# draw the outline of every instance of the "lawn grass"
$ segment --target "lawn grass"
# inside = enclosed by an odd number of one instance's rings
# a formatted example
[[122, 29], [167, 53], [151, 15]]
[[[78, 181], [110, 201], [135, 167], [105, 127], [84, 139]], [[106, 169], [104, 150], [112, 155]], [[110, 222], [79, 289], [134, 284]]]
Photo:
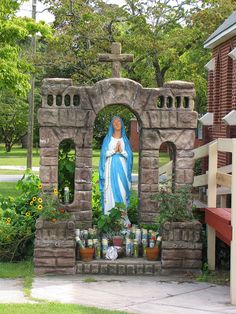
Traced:
[[51, 303], [45, 303], [43, 304], [0, 304], [0, 313], [3, 314], [43, 314], [47, 313], [54, 314], [106, 314], [120, 314], [124, 314], [128, 312], [115, 311], [100, 309], [93, 307], [89, 307], [78, 305], [71, 304]]
[[[1, 144], [0, 147], [0, 166], [5, 166], [9, 165], [18, 166], [26, 166], [26, 162], [27, 150], [25, 149], [23, 149], [19, 146], [13, 146], [11, 151], [8, 154], [5, 150], [3, 144]], [[34, 147], [33, 152], [33, 166], [39, 166], [39, 150], [36, 150]]]
[[16, 182], [0, 182], [0, 194], [6, 197], [10, 196], [12, 197], [16, 197], [20, 195], [20, 191], [16, 190]]
[[[18, 146], [14, 146], [11, 151], [12, 152], [7, 153], [5, 152], [4, 147], [1, 143], [0, 146], [0, 166], [26, 166], [26, 161], [27, 151]], [[94, 148], [93, 153], [92, 163], [94, 169], [97, 170], [99, 165], [100, 151], [101, 150], [95, 150]], [[169, 155], [166, 153], [160, 153], [160, 157], [159, 159], [160, 167], [169, 161]], [[34, 147], [33, 154], [33, 166], [38, 167], [39, 167], [39, 151], [37, 151]], [[133, 172], [138, 172], [138, 153], [134, 151]], [[23, 171], [19, 171], [0, 169], [0, 174], [21, 174], [25, 173]]]
[[0, 262], [0, 278], [12, 278], [10, 279], [19, 278], [25, 278], [30, 276], [31, 278], [33, 275], [33, 265], [32, 261], [23, 261], [19, 262]]

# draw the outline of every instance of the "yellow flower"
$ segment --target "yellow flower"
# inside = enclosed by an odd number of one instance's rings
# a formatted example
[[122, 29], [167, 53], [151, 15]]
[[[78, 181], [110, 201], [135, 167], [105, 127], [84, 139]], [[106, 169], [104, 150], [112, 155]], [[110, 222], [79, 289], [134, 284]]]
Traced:
[[31, 213], [30, 215], [30, 212], [26, 212], [25, 216], [26, 214], [26, 217], [30, 217]]
[[36, 201], [36, 199], [38, 198], [34, 197], [33, 196], [32, 201]]
[[41, 203], [42, 203], [42, 198], [38, 198], [38, 202]]
[[42, 184], [38, 184], [38, 188], [41, 189], [42, 188]]
[[54, 195], [58, 195], [58, 191], [55, 187], [54, 191]]
[[39, 211], [40, 210], [44, 207], [40, 204], [38, 206]]
[[6, 224], [10, 224], [11, 222], [11, 218], [7, 218], [6, 220]]
[[31, 201], [30, 203], [31, 207], [33, 205], [33, 201]]

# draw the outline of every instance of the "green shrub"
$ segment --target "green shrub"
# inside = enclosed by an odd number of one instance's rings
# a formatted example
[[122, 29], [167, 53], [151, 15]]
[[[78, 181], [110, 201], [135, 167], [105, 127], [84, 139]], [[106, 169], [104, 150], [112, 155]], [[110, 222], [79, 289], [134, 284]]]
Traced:
[[136, 191], [135, 190], [131, 190], [130, 203], [127, 210], [128, 216], [131, 223], [132, 224], [138, 224], [139, 217], [138, 210], [138, 195]]
[[123, 204], [121, 203], [116, 203], [114, 208], [110, 210], [108, 215], [102, 214], [101, 214], [97, 220], [97, 228], [100, 234], [100, 235], [111, 234], [111, 233], [116, 234], [114, 233], [119, 234], [124, 227], [124, 222], [122, 218], [122, 214], [124, 209], [125, 209]]
[[177, 189], [173, 193], [167, 185], [160, 189], [160, 191], [152, 198], [157, 202], [158, 210], [159, 208], [159, 213], [157, 217], [157, 223], [159, 228], [167, 221], [173, 222], [193, 220], [194, 218], [191, 208], [192, 204], [191, 203], [192, 197], [191, 193], [191, 189], [188, 185]]
[[58, 173], [59, 171], [58, 181], [59, 197], [62, 202], [64, 202], [64, 188], [67, 187], [69, 188], [69, 202], [72, 202], [74, 198], [74, 187], [75, 165], [75, 145], [73, 141], [69, 139], [68, 139], [66, 140], [65, 140], [60, 143], [59, 154]]
[[93, 225], [97, 225], [97, 222], [99, 218], [102, 214], [101, 195], [101, 193], [99, 189], [99, 173], [94, 171], [92, 177], [92, 207], [93, 221]]
[[0, 260], [3, 261], [22, 260], [32, 255], [33, 249], [33, 244], [35, 228], [35, 222], [40, 214], [38, 199], [39, 192], [41, 188], [41, 184], [39, 178], [29, 170], [27, 170], [23, 178], [18, 182], [17, 187], [21, 192], [21, 195], [15, 198], [9, 197], [4, 197], [0, 195]]

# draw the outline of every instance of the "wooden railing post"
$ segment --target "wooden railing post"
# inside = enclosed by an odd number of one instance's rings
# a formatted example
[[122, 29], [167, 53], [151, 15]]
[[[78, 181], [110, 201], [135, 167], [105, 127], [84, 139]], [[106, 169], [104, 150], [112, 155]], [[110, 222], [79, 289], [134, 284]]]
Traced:
[[[217, 148], [217, 142], [213, 142], [213, 143], [209, 145], [209, 158], [208, 179], [208, 206], [209, 208], [216, 207], [217, 183], [216, 185], [217, 162], [218, 153]], [[208, 225], [207, 226], [207, 252], [208, 264], [209, 270], [215, 270], [215, 242], [216, 240], [215, 229]]]
[[231, 304], [236, 305], [236, 139], [232, 139], [232, 176], [231, 195], [232, 195], [231, 202], [231, 219], [232, 233], [231, 248], [230, 246], [231, 251], [230, 272], [230, 290]]

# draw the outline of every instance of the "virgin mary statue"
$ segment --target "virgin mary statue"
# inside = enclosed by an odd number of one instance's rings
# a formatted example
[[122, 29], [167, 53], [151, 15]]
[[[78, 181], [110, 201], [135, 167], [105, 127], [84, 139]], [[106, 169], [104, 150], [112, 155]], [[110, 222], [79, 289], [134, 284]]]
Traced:
[[102, 195], [102, 205], [104, 214], [108, 214], [111, 208], [115, 207], [115, 203], [123, 203], [127, 208], [129, 204], [131, 183], [131, 178], [133, 159], [133, 155], [129, 141], [126, 135], [125, 128], [122, 120], [120, 117], [114, 116], [109, 127], [108, 132], [103, 141], [100, 157], [99, 172], [99, 184]]

